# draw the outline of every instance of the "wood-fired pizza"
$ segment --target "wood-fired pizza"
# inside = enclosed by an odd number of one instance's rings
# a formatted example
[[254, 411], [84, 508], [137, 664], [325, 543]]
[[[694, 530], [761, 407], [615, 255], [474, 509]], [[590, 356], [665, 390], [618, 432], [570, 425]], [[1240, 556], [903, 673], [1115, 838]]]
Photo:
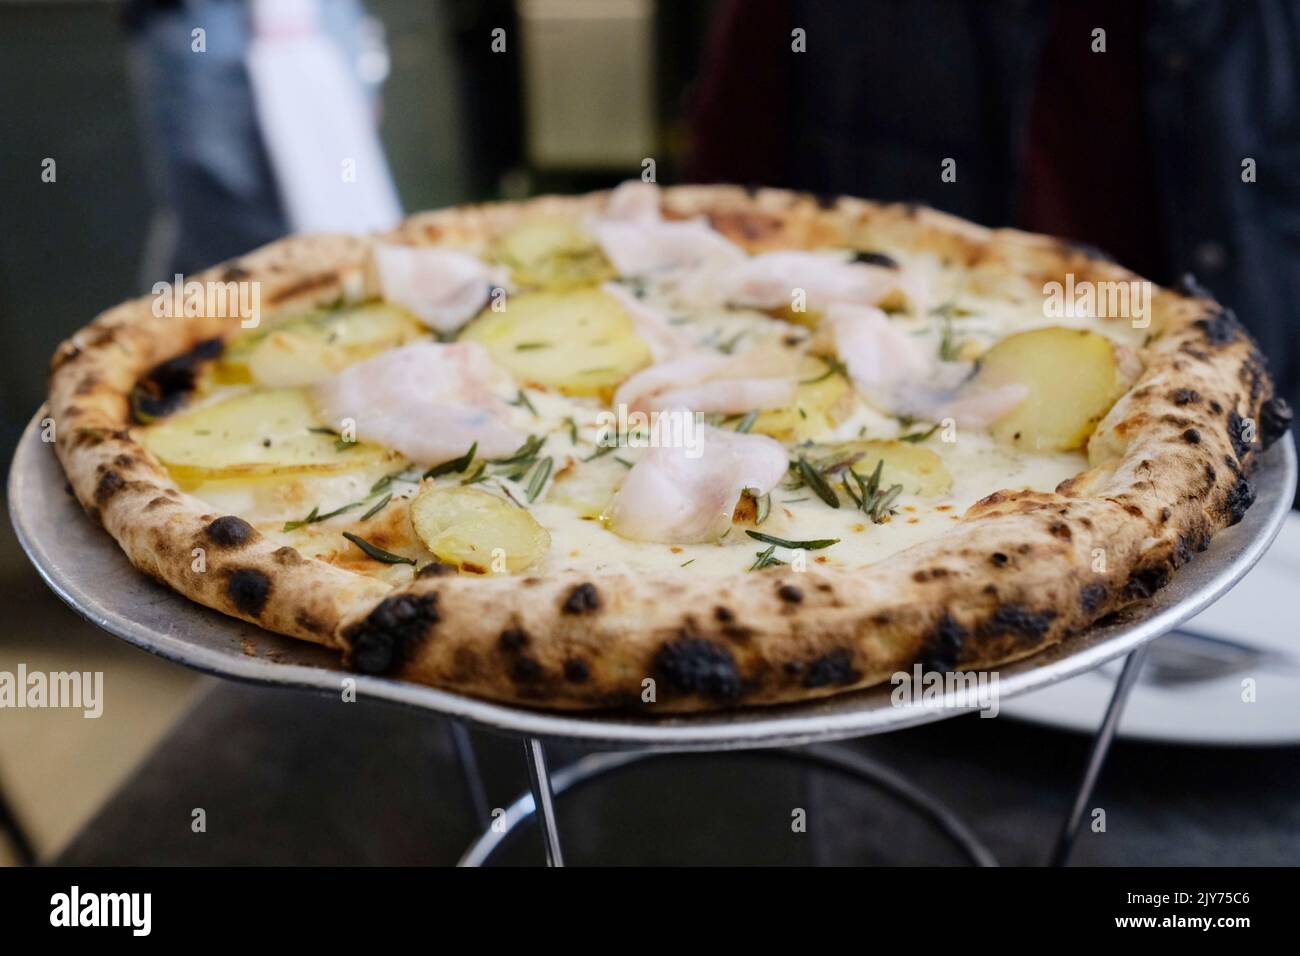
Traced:
[[608, 193], [476, 206], [416, 215], [385, 236], [294, 236], [110, 310], [62, 344], [54, 356], [49, 404], [58, 455], [78, 499], [141, 571], [200, 603], [273, 631], [337, 648], [351, 667], [529, 707], [680, 711], [800, 700], [869, 686], [900, 670], [990, 668], [1037, 652], [1150, 595], [1252, 504], [1251, 465], [1290, 422], [1256, 348], [1236, 318], [1193, 284], [1159, 289], [1089, 249], [1020, 231], [987, 229], [922, 207], [727, 187], [661, 187], [634, 181]]

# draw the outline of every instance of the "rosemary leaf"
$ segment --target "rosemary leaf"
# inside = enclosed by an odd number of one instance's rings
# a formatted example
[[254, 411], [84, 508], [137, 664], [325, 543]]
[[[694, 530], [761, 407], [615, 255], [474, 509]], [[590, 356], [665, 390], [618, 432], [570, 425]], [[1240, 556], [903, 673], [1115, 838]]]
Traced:
[[477, 449], [477, 443], [475, 440], [471, 445], [466, 454], [460, 457], [430, 468], [423, 473], [423, 478], [427, 479], [439, 477], [447, 474], [463, 472], [467, 470], [474, 459]]
[[553, 466], [553, 460], [550, 456], [541, 460], [534, 469], [526, 490], [527, 499], [530, 503], [536, 500], [545, 486]]
[[371, 558], [386, 564], [409, 564], [413, 566], [417, 563], [415, 559], [395, 554], [372, 544], [359, 536], [351, 532], [342, 532], [343, 536], [354, 544]]
[[800, 456], [796, 463], [796, 470], [803, 482], [824, 502], [829, 506], [836, 509], [840, 508], [840, 502], [835, 492], [827, 482], [824, 477], [814, 466], [810, 465], [804, 457]]
[[390, 492], [360, 517], [360, 521], [365, 521], [372, 517], [389, 504], [392, 499], [392, 493]]
[[793, 541], [751, 530], [746, 529], [746, 534], [752, 538], [761, 542], [789, 549], [810, 550], [818, 550], [826, 548], [838, 543], [840, 539], [835, 538], [827, 539], [817, 539], [801, 541]]

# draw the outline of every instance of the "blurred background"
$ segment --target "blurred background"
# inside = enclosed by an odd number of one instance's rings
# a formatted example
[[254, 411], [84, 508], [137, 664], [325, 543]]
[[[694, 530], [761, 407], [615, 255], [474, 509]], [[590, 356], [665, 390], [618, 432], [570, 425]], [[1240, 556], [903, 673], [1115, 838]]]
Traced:
[[[380, 225], [394, 214], [474, 201], [601, 188], [640, 174], [650, 158], [659, 182], [725, 181], [924, 202], [993, 226], [1022, 226], [1094, 246], [1160, 283], [1192, 272], [1253, 330], [1293, 405], [1300, 382], [1295, 312], [1300, 276], [1300, 3], [1211, 0], [1004, 0], [693, 0], [8, 0], [0, 5], [0, 326], [6, 353], [0, 383], [0, 454], [6, 459], [44, 394], [46, 362], [58, 342], [111, 304], [279, 237], [308, 222], [359, 221]], [[30, 845], [0, 837], [0, 859], [130, 860], [130, 819], [166, 790], [232, 714], [285, 705], [216, 684], [112, 642], [59, 605], [27, 564], [7, 528], [0, 535], [0, 588], [12, 608], [0, 626], [0, 668], [108, 670], [110, 719], [91, 721], [55, 712], [0, 711], [0, 792]], [[316, 155], [358, 134], [356, 116], [374, 130], [361, 210], [294, 194]], [[1204, 853], [1255, 862], [1298, 853], [1295, 801], [1275, 807], [1273, 830], [1248, 830], [1245, 845], [1208, 841]], [[1066, 799], [1074, 767], [1061, 767], [1053, 732], [1014, 730], [1002, 749], [1043, 757], [1051, 780], [1030, 780], [1024, 820], [1054, 787]], [[153, 861], [294, 861], [306, 838], [281, 855], [238, 846], [228, 858], [159, 846], [142, 855]], [[1227, 780], [1295, 781], [1297, 750], [1272, 752], [1267, 775], [1246, 756]], [[1178, 749], [1130, 759], [1152, 788], [1187, 766]], [[258, 748], [252, 744], [222, 778], [233, 802]], [[441, 753], [442, 732], [419, 728], [409, 746]], [[253, 737], [287, 748], [268, 710]], [[508, 747], [501, 756], [508, 793], [517, 756]], [[262, 812], [295, 812], [290, 792]], [[338, 860], [380, 863], [368, 847]], [[768, 863], [802, 858], [776, 844]], [[100, 842], [81, 828], [98, 811]], [[956, 181], [940, 178], [944, 160], [956, 160]], [[145, 775], [133, 772], [161, 739]], [[933, 736], [935, 753], [962, 747]], [[269, 758], [312, 762], [299, 750]], [[988, 825], [1015, 830], [1004, 814]]]

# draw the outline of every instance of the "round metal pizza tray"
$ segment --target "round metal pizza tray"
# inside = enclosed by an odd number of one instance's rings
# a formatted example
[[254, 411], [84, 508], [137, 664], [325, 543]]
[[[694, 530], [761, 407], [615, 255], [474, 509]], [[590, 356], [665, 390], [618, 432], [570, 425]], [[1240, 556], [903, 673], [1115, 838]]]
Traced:
[[[10, 515], [19, 541], [49, 587], [82, 616], [117, 637], [157, 655], [214, 675], [262, 684], [340, 694], [346, 676], [355, 679], [356, 695], [429, 710], [485, 729], [545, 739], [568, 739], [602, 747], [659, 750], [710, 750], [784, 746], [857, 737], [929, 722], [964, 712], [963, 707], [893, 704], [890, 685], [807, 703], [694, 715], [651, 717], [637, 714], [544, 712], [499, 704], [402, 681], [344, 671], [336, 652], [269, 632], [194, 604], [133, 569], [114, 541], [86, 516], [66, 488], [66, 480], [50, 446], [41, 441], [39, 412], [26, 429], [16, 449], [8, 485]], [[1254, 481], [1259, 497], [1241, 523], [1218, 534], [1209, 549], [1179, 571], [1167, 587], [1118, 622], [1091, 630], [1033, 657], [997, 669], [998, 701], [1049, 685], [1098, 666], [1177, 626], [1222, 596], [1261, 558], [1281, 526], [1296, 493], [1296, 450], [1289, 435], [1264, 455]]]

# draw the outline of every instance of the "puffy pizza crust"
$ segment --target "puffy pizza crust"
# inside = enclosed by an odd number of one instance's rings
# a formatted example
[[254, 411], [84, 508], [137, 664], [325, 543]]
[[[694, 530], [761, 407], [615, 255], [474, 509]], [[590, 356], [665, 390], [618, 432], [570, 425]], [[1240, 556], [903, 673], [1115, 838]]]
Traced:
[[[1101, 423], [1089, 446], [1090, 468], [1049, 493], [996, 491], [970, 508], [949, 532], [864, 570], [774, 570], [725, 577], [588, 576], [424, 577], [398, 589], [272, 543], [238, 516], [219, 514], [181, 492], [160, 463], [131, 437], [128, 393], [144, 372], [206, 340], [238, 333], [238, 318], [158, 318], [145, 297], [108, 310], [60, 346], [52, 362], [49, 406], [58, 431], [55, 448], [81, 506], [115, 538], [136, 567], [199, 603], [274, 631], [338, 648], [352, 667], [503, 701], [547, 708], [639, 708], [661, 713], [800, 700], [868, 686], [920, 661], [926, 668], [990, 668], [1034, 653], [1155, 592], [1219, 530], [1237, 522], [1255, 498], [1249, 478], [1255, 456], [1284, 430], [1290, 413], [1273, 392], [1261, 355], [1232, 314], [1191, 285], [1179, 291], [1153, 288], [1153, 339], [1140, 352], [1146, 371]], [[990, 230], [925, 208], [728, 187], [675, 187], [662, 191], [667, 216], [708, 215], [717, 229], [751, 251], [836, 245], [932, 251], [969, 270], [974, 282], [1034, 289], [1071, 271], [1078, 281], [1134, 280], [1134, 274], [1068, 243], [1010, 230]], [[191, 278], [201, 281], [259, 281], [263, 309], [332, 301], [362, 280], [365, 242], [350, 236], [291, 237]], [[607, 194], [461, 208], [413, 216], [387, 238], [414, 244], [450, 244], [474, 250], [526, 217], [580, 217], [603, 207]], [[654, 703], [643, 700], [647, 679], [654, 682]]]

